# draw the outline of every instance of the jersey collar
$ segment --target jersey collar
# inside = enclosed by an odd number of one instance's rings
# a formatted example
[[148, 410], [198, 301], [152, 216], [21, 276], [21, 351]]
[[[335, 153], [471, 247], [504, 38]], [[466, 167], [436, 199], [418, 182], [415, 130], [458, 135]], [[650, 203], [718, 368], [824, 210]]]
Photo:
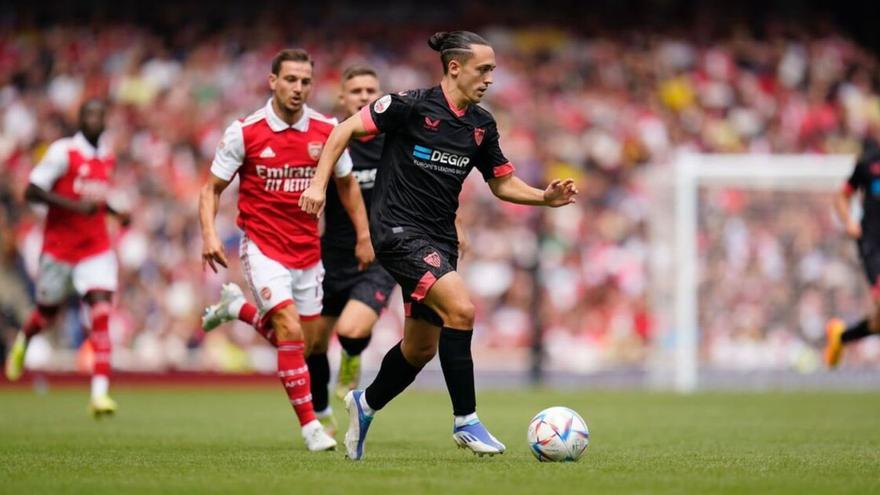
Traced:
[[99, 139], [99, 148], [95, 148], [84, 136], [80, 130], [72, 137], [76, 148], [84, 158], [89, 159], [99, 156], [104, 150], [104, 146]]
[[467, 111], [468, 107], [466, 106], [462, 109], [458, 109], [453, 103], [447, 94], [445, 90], [442, 85], [438, 85], [443, 96], [446, 102], [448, 107], [457, 117], [461, 117], [465, 115]]
[[280, 132], [285, 130], [291, 128], [300, 132], [307, 132], [309, 128], [309, 118], [310, 108], [304, 104], [302, 114], [299, 120], [292, 125], [289, 125], [276, 114], [272, 105], [272, 99], [270, 98], [266, 104], [265, 111], [269, 127], [275, 132]]

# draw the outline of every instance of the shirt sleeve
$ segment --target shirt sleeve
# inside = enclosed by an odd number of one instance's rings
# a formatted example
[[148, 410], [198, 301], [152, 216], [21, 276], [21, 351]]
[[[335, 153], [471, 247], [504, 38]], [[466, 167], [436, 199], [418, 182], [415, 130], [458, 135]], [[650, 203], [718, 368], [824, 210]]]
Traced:
[[359, 113], [363, 124], [368, 133], [373, 134], [383, 133], [396, 130], [406, 124], [415, 100], [411, 98], [398, 94], [387, 94], [369, 104], [363, 107]]
[[348, 175], [352, 172], [353, 168], [353, 162], [351, 158], [348, 150], [346, 149], [340, 157], [336, 164], [335, 163], [334, 172], [335, 177], [339, 178], [344, 177]]
[[211, 173], [219, 178], [230, 182], [243, 163], [245, 152], [244, 147], [242, 127], [240, 121], [236, 120], [227, 127], [222, 138], [217, 147], [211, 167]]
[[865, 190], [867, 186], [867, 164], [864, 158], [860, 158], [856, 163], [852, 173], [847, 181], [844, 185], [844, 191], [848, 194], [852, 194], [860, 190]]
[[55, 141], [48, 149], [40, 161], [32, 170], [29, 177], [29, 182], [47, 191], [51, 191], [56, 181], [66, 173], [68, 168], [69, 162], [68, 148], [66, 142], [62, 141]]
[[485, 181], [489, 181], [491, 179], [505, 176], [513, 173], [515, 168], [504, 155], [500, 147], [499, 140], [500, 137], [496, 126], [493, 125], [483, 131], [479, 128], [475, 129], [475, 137], [482, 133], [484, 133], [482, 146], [478, 149], [476, 166], [480, 171]]

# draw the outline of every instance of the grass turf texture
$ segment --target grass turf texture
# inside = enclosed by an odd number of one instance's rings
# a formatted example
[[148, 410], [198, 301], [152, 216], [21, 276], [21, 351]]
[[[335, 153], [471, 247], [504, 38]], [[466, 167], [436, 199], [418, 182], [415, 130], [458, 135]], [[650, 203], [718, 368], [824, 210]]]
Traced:
[[[121, 407], [117, 417], [96, 422], [85, 414], [86, 390], [53, 390], [45, 396], [25, 391], [0, 390], [0, 494], [134, 493], [339, 494], [401, 493], [458, 494], [613, 493], [617, 494], [714, 493], [730, 494], [775, 493], [880, 493], [880, 427], [880, 397], [875, 394], [821, 393], [703, 394], [686, 397], [638, 392], [484, 392], [478, 395], [481, 418], [510, 449], [502, 456], [479, 458], [453, 447], [449, 399], [443, 392], [409, 391], [378, 414], [370, 432], [365, 459], [357, 464], [345, 459], [342, 452], [309, 454], [305, 449], [285, 397], [276, 387], [251, 389], [116, 389], [114, 395]], [[525, 435], [528, 421], [540, 408], [564, 404], [582, 413], [591, 428], [591, 447], [578, 464], [537, 463], [526, 446]], [[343, 405], [333, 402], [340, 420], [340, 441], [346, 424]]]

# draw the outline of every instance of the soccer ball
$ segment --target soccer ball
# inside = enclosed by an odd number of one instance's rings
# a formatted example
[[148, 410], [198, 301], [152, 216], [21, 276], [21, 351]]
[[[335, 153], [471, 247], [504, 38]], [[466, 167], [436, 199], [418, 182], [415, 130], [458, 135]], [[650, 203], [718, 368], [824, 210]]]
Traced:
[[552, 407], [539, 412], [531, 421], [528, 428], [527, 437], [531, 451], [540, 462], [564, 462], [577, 461], [585, 452], [589, 444], [589, 432], [586, 422], [578, 413], [571, 409], [564, 407]]

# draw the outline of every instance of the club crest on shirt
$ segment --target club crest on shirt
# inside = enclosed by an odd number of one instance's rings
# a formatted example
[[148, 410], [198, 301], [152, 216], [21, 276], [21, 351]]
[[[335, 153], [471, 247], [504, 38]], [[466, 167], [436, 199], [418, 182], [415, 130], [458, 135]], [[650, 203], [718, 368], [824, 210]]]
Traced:
[[478, 146], [480, 146], [483, 140], [484, 135], [486, 131], [482, 128], [475, 128], [474, 131], [474, 138], [477, 145]]
[[323, 147], [323, 142], [309, 142], [307, 146], [309, 156], [314, 160], [319, 160]]
[[259, 293], [261, 298], [267, 301], [271, 299], [272, 293], [270, 288], [268, 287], [263, 287], [260, 291]]
[[423, 259], [427, 264], [435, 268], [439, 268], [441, 264], [441, 258], [437, 252], [432, 252], [423, 258]]
[[391, 103], [391, 96], [386, 94], [386, 95], [378, 99], [374, 104], [373, 108], [376, 114], [380, 114], [387, 110]]

